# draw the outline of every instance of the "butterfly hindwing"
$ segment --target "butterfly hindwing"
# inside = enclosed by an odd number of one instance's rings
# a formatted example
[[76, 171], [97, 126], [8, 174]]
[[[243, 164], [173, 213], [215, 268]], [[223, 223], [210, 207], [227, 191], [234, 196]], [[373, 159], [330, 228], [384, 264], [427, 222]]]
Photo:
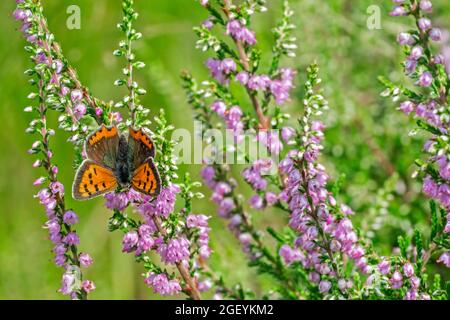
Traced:
[[119, 142], [119, 133], [117, 127], [107, 127], [103, 125], [97, 130], [93, 133], [87, 138], [86, 145], [86, 151], [88, 158], [99, 164], [101, 164], [109, 168], [114, 168], [117, 157], [118, 148]]
[[155, 150], [153, 142], [149, 136], [141, 129], [136, 130], [129, 126], [129, 137], [128, 141], [130, 162], [133, 166], [133, 170], [137, 169], [140, 165], [144, 163], [149, 157], [154, 158], [155, 154]]
[[91, 160], [85, 160], [81, 165], [77, 172], [73, 186], [73, 198], [79, 200], [86, 200], [115, 190], [118, 186], [116, 178], [111, 170], [98, 164]]
[[157, 170], [151, 156], [134, 171], [131, 183], [132, 188], [139, 192], [149, 195], [153, 196], [159, 194], [161, 185], [161, 181]]

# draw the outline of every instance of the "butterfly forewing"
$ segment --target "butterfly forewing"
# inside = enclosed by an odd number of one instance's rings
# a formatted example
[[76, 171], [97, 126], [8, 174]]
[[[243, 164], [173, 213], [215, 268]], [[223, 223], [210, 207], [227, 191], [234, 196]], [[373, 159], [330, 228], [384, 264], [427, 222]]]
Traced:
[[151, 139], [142, 129], [136, 130], [129, 126], [129, 137], [128, 141], [130, 162], [134, 168], [131, 169], [135, 170], [146, 161], [149, 157], [154, 158], [155, 154], [155, 150], [154, 145]]
[[87, 138], [86, 145], [86, 151], [88, 158], [99, 164], [112, 169], [115, 167], [116, 163], [119, 141], [119, 133], [117, 127], [107, 127], [102, 125], [98, 130], [93, 133]]
[[118, 184], [113, 172], [109, 169], [98, 164], [91, 160], [85, 160], [80, 167], [77, 172], [73, 186], [73, 199], [82, 200], [90, 199], [99, 195], [113, 191], [117, 188]]
[[134, 171], [131, 183], [132, 188], [142, 193], [153, 196], [159, 194], [160, 190], [161, 183], [159, 175], [155, 166], [152, 158], [150, 157]]

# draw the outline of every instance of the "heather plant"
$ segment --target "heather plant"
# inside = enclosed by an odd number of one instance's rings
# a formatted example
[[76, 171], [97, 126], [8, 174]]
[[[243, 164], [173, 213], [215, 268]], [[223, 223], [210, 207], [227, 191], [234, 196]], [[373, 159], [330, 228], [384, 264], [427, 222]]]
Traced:
[[[122, 1], [123, 21], [117, 26], [124, 32], [126, 40], [120, 42], [120, 47], [113, 55], [126, 57], [126, 65], [123, 71], [125, 79], [116, 80], [115, 85], [126, 85], [127, 94], [122, 101], [115, 104], [102, 102], [91, 96], [86, 88], [81, 85], [73, 68], [69, 65], [52, 33], [48, 30], [40, 1], [18, 1], [13, 17], [22, 22], [21, 30], [30, 44], [25, 48], [31, 55], [33, 67], [25, 72], [32, 77], [31, 83], [37, 87], [37, 92], [30, 93], [29, 98], [38, 101], [36, 106], [27, 107], [25, 111], [38, 113], [38, 117], [31, 122], [27, 132], [39, 134], [41, 139], [34, 143], [29, 153], [41, 155], [33, 166], [45, 168], [49, 177], [39, 177], [33, 185], [49, 184], [40, 190], [37, 196], [46, 209], [48, 220], [45, 224], [50, 233], [50, 239], [55, 245], [55, 263], [65, 269], [62, 280], [61, 292], [75, 299], [83, 299], [96, 287], [92, 281], [82, 279], [81, 267], [88, 267], [93, 259], [85, 253], [77, 253], [80, 238], [72, 229], [79, 219], [73, 211], [65, 208], [64, 199], [64, 187], [57, 179], [58, 168], [51, 162], [52, 156], [48, 140], [56, 132], [47, 127], [46, 116], [51, 111], [59, 112], [59, 128], [72, 133], [69, 139], [74, 145], [75, 160], [74, 167], [78, 167], [86, 155], [83, 145], [87, 135], [99, 125], [109, 125], [141, 127], [149, 124], [148, 116], [149, 110], [140, 105], [138, 96], [146, 92], [133, 80], [133, 71], [142, 68], [144, 64], [136, 60], [131, 44], [142, 36], [133, 27], [133, 22], [138, 16], [133, 7], [133, 1]], [[173, 146], [176, 142], [167, 137], [173, 128], [168, 124], [163, 111], [154, 118], [157, 127], [151, 135], [157, 147], [158, 168], [162, 178], [162, 190], [156, 198], [144, 196], [132, 190], [126, 192], [106, 194], [105, 206], [113, 212], [109, 225], [109, 231], [120, 230], [124, 232], [122, 252], [134, 253], [137, 262], [142, 262], [145, 269], [144, 280], [157, 294], [170, 295], [183, 292], [192, 299], [200, 299], [200, 291], [209, 290], [209, 278], [203, 278], [202, 269], [210, 255], [207, 216], [193, 213], [191, 203], [193, 198], [203, 197], [201, 193], [195, 191], [198, 183], [191, 181], [188, 176], [178, 183], [177, 168], [172, 153]], [[131, 217], [124, 211], [131, 206], [143, 217], [139, 220]], [[148, 255], [151, 250], [157, 252], [161, 260], [161, 265], [154, 264]], [[177, 194], [185, 201], [181, 209], [175, 210]], [[121, 113], [116, 108], [125, 109], [129, 116], [125, 121]]]
[[414, 87], [409, 89], [406, 85], [397, 85], [383, 78], [379, 78], [387, 87], [382, 95], [390, 97], [395, 101], [401, 100], [399, 110], [408, 115], [415, 116], [417, 128], [410, 131], [410, 136], [423, 132], [429, 134], [428, 139], [423, 147], [425, 158], [416, 160], [417, 170], [412, 174], [423, 182], [422, 190], [427, 196], [435, 201], [432, 205], [432, 229], [430, 241], [430, 255], [434, 250], [441, 253], [438, 261], [449, 267], [449, 248], [448, 235], [450, 231], [449, 200], [449, 178], [450, 158], [448, 140], [449, 121], [448, 99], [449, 83], [446, 68], [446, 59], [432, 43], [439, 43], [442, 39], [442, 31], [438, 28], [433, 26], [429, 16], [433, 8], [431, 1], [394, 1], [396, 5], [390, 14], [394, 16], [409, 16], [413, 19], [415, 28], [406, 32], [399, 33], [397, 40], [398, 44], [403, 46], [406, 59], [403, 64], [405, 75], [411, 80]]
[[[266, 0], [201, 0], [197, 2], [204, 9], [205, 21], [193, 30], [198, 37], [196, 48], [208, 55], [203, 65], [209, 76], [200, 82], [190, 71], [183, 71], [181, 76], [188, 101], [201, 128], [196, 137], [209, 150], [203, 154], [200, 175], [209, 191], [206, 198], [199, 183], [181, 169], [176, 150], [181, 142], [162, 108], [156, 115], [142, 103], [146, 90], [136, 81], [136, 72], [146, 67], [144, 62], [137, 60], [136, 42], [143, 37], [134, 27], [138, 16], [132, 0], [122, 0], [122, 21], [117, 25], [124, 37], [113, 54], [124, 62], [121, 76], [113, 85], [123, 89], [125, 95], [117, 101], [106, 102], [93, 96], [88, 88], [83, 86], [48, 26], [39, 0], [18, 0], [14, 15], [27, 42], [26, 51], [30, 54], [32, 67], [26, 72], [34, 89], [29, 97], [32, 102], [25, 110], [36, 115], [26, 131], [39, 137], [28, 152], [39, 157], [32, 166], [44, 168], [45, 174], [33, 183], [40, 188], [36, 196], [45, 209], [47, 220], [44, 225], [54, 246], [55, 264], [63, 268], [61, 293], [75, 299], [84, 299], [96, 288], [93, 281], [84, 279], [82, 271], [93, 263], [93, 258], [78, 249], [81, 241], [74, 227], [83, 218], [65, 205], [65, 188], [58, 178], [58, 168], [52, 158], [58, 147], [49, 143], [57, 131], [69, 135], [68, 143], [73, 145], [73, 168], [77, 169], [86, 158], [85, 140], [101, 126], [116, 126], [121, 132], [130, 127], [141, 129], [153, 139], [156, 153], [155, 163], [161, 178], [161, 191], [153, 197], [133, 190], [118, 190], [105, 195], [105, 206], [111, 213], [107, 230], [122, 233], [122, 252], [133, 256], [142, 269], [143, 282], [157, 294], [167, 297], [183, 293], [186, 298], [196, 300], [213, 297], [217, 299], [448, 299], [449, 285], [440, 266], [450, 267], [449, 239], [450, 223], [448, 198], [450, 158], [448, 150], [448, 76], [445, 68], [446, 58], [437, 53], [430, 41], [440, 41], [443, 32], [433, 27], [426, 15], [433, 9], [430, 1], [396, 1], [391, 16], [413, 16], [417, 28], [400, 34], [398, 40], [406, 55], [405, 72], [413, 81], [413, 90], [380, 77], [387, 90], [382, 94], [401, 101], [400, 110], [416, 117], [418, 127], [411, 134], [427, 131], [430, 136], [424, 148], [424, 159], [416, 160], [418, 168], [413, 175], [422, 181], [424, 193], [432, 199], [429, 203], [430, 221], [425, 228], [414, 226], [414, 220], [390, 214], [390, 203], [400, 196], [396, 193], [399, 177], [395, 167], [367, 131], [369, 147], [389, 177], [379, 189], [370, 205], [353, 210], [346, 202], [349, 197], [345, 179], [326, 169], [334, 160], [326, 142], [327, 113], [339, 106], [328, 105], [317, 63], [310, 60], [307, 68], [294, 68], [298, 63], [295, 19], [291, 1], [282, 0], [281, 15], [272, 30], [272, 49], [261, 47], [255, 20], [267, 14]], [[239, 246], [256, 281], [269, 277], [274, 285], [264, 292], [256, 292], [240, 283], [229, 286], [219, 263], [208, 263], [212, 254], [218, 262], [224, 259], [223, 252], [211, 250], [210, 239], [215, 231], [209, 223], [217, 218], [223, 220], [236, 242], [228, 246]], [[378, 231], [390, 225], [401, 232], [395, 249], [377, 239]], [[258, 218], [271, 215], [281, 222], [273, 225], [261, 225]], [[49, 114], [56, 114], [58, 130], [53, 130], [48, 122]], [[198, 203], [206, 203], [201, 214], [195, 208]], [[223, 144], [221, 131], [232, 137]]]

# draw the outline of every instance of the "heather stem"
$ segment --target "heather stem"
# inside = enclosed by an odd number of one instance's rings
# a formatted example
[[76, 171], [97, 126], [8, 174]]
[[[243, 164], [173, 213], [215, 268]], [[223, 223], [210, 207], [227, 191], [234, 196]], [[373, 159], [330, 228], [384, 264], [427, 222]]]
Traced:
[[[76, 89], [80, 90], [83, 94], [83, 96], [86, 100], [89, 106], [95, 110], [95, 109], [100, 107], [100, 105], [106, 105], [106, 103], [92, 96], [89, 91], [88, 88], [82, 85], [78, 77], [75, 69], [71, 66], [67, 64], [67, 73], [69, 77], [74, 84]], [[51, 50], [56, 54], [56, 56], [62, 60], [65, 60], [61, 48], [58, 43], [54, 42], [51, 43], [51, 48], [50, 47], [47, 41], [44, 41], [44, 46], [48, 53], [49, 60], [53, 59], [52, 58]], [[39, 26], [44, 34], [50, 34], [45, 18], [39, 15]], [[101, 125], [103, 121], [100, 117], [96, 116], [95, 117], [97, 124]], [[38, 5], [41, 6], [40, 2], [37, 1]]]
[[[246, 91], [249, 96], [254, 109], [257, 115], [261, 129], [267, 130], [270, 129], [270, 119], [265, 116], [260, 104], [255, 93], [251, 89], [246, 86]], [[238, 40], [233, 37], [233, 39], [236, 45], [241, 63], [245, 71], [251, 74], [251, 71], [249, 63], [249, 58], [246, 52], [242, 42]], [[231, 0], [224, 1], [225, 5], [226, 6], [222, 9], [227, 16], [230, 21], [230, 14], [229, 9], [232, 4]]]
[[[39, 112], [42, 122], [43, 126], [42, 131], [43, 141], [43, 153], [45, 157], [45, 161], [43, 161], [43, 165], [47, 172], [49, 177], [50, 183], [57, 182], [56, 174], [52, 169], [49, 145], [47, 128], [46, 117], [45, 97], [44, 88], [44, 82], [41, 78], [38, 83], [39, 95], [40, 102], [39, 105]], [[66, 232], [69, 233], [72, 231], [71, 226], [62, 222], [62, 216], [65, 211], [65, 202], [64, 197], [59, 191], [56, 195], [57, 206], [59, 210], [55, 210], [59, 221], [64, 227]], [[74, 245], [70, 245], [70, 252], [71, 254], [70, 259], [73, 265], [75, 265], [79, 268], [81, 267], [80, 262], [78, 256], [77, 247]], [[79, 298], [83, 300], [87, 300], [87, 294], [84, 290], [80, 290], [79, 294]]]
[[[196, 285], [194, 281], [190, 275], [189, 271], [182, 262], [177, 262], [176, 265], [179, 272], [182, 277], [186, 283], [187, 284], [187, 288], [185, 288], [185, 292], [194, 300], [201, 300], [201, 296]], [[158, 217], [154, 215], [152, 219], [158, 230], [163, 237], [167, 237], [167, 233], [166, 231], [163, 227], [162, 225], [162, 221]]]

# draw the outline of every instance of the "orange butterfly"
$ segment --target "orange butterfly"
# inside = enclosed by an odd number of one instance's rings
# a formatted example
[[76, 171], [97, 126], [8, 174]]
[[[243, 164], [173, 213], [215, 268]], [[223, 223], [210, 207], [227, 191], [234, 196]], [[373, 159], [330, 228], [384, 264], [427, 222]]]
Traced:
[[102, 125], [97, 131], [88, 136], [85, 146], [87, 158], [81, 165], [76, 174], [72, 190], [74, 199], [81, 200], [87, 200], [106, 193], [112, 192], [118, 188], [121, 190], [128, 190], [130, 187], [139, 192], [153, 196], [160, 194], [161, 181], [153, 160], [155, 153], [154, 145], [149, 136], [141, 130], [135, 130], [129, 126], [128, 140], [125, 135], [119, 133], [117, 127], [106, 127]]

